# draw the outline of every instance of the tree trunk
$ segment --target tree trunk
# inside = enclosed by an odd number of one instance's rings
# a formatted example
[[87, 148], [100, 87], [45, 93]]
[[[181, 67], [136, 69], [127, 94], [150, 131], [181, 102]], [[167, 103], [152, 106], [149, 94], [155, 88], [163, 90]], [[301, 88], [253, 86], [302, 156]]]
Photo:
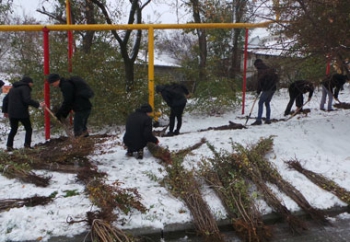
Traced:
[[134, 62], [129, 60], [124, 59], [125, 73], [126, 81], [125, 79], [125, 84], [126, 92], [131, 92], [133, 88], [134, 82]]
[[233, 44], [231, 60], [230, 77], [233, 79], [235, 79], [237, 75], [237, 73], [240, 73], [241, 69], [240, 70], [241, 52], [239, 44], [239, 38], [241, 33], [241, 29], [234, 29]]
[[[193, 89], [194, 93], [199, 82], [207, 80], [205, 68], [206, 70], [207, 52], [207, 41], [206, 37], [207, 37], [205, 29], [197, 29], [198, 42], [199, 46], [199, 63], [198, 67], [199, 67], [198, 79], [194, 84]], [[192, 5], [194, 22], [197, 23], [201, 23], [201, 19], [199, 9], [200, 9], [199, 2], [198, 0], [191, 0]]]

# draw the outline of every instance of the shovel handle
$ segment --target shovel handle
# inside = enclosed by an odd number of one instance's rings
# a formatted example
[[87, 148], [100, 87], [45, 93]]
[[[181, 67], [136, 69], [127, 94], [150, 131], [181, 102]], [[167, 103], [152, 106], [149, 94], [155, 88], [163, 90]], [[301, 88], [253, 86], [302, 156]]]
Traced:
[[45, 110], [48, 111], [51, 116], [56, 120], [60, 122], [58, 119], [50, 109], [46, 106], [45, 105]]

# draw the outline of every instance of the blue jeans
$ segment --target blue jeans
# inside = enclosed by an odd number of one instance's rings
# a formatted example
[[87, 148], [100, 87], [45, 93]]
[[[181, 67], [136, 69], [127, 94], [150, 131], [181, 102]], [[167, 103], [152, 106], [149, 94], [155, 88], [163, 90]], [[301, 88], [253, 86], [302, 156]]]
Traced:
[[329, 90], [323, 85], [322, 86], [322, 94], [320, 106], [320, 109], [324, 110], [324, 105], [326, 102], [326, 98], [328, 94], [328, 108], [327, 106], [328, 111], [332, 110], [333, 96], [332, 92]]
[[264, 121], [270, 121], [270, 117], [271, 113], [270, 103], [271, 101], [275, 91], [263, 91], [260, 97], [258, 104], [258, 116], [256, 120], [257, 122], [261, 121], [263, 112], [263, 106], [265, 103], [266, 111], [266, 120]]

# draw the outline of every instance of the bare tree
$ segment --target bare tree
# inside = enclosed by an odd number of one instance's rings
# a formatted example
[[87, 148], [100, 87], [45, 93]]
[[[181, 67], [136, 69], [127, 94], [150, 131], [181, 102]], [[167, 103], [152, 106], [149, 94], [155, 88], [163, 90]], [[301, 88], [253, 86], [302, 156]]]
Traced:
[[[138, 54], [140, 48], [142, 35], [142, 30], [125, 30], [123, 36], [120, 36], [116, 30], [111, 30], [112, 34], [119, 44], [121, 53], [124, 63], [125, 71], [126, 89], [127, 93], [131, 91], [134, 83], [134, 64]], [[131, 7], [127, 24], [142, 24], [142, 11], [146, 5], [147, 5], [152, 1], [149, 0], [142, 4], [140, 0], [130, 0]], [[109, 24], [112, 24], [112, 21], [104, 4], [103, 4], [98, 0], [92, 0], [92, 2], [98, 6], [102, 12], [105, 17], [105, 21]], [[132, 37], [135, 37], [133, 42], [129, 52], [129, 47]], [[136, 31], [135, 36], [131, 35]]]
[[[71, 10], [71, 14], [70, 18], [72, 24], [97, 24], [96, 17], [96, 12], [94, 8], [94, 5], [91, 0], [78, 0], [70, 2]], [[46, 10], [44, 6], [36, 11], [47, 16], [52, 19], [56, 22], [62, 24], [67, 24], [66, 7], [64, 1], [57, 1], [58, 3], [53, 5], [53, 11]], [[74, 31], [82, 38], [82, 48], [81, 48], [84, 53], [90, 53], [93, 43], [93, 39], [96, 31]]]

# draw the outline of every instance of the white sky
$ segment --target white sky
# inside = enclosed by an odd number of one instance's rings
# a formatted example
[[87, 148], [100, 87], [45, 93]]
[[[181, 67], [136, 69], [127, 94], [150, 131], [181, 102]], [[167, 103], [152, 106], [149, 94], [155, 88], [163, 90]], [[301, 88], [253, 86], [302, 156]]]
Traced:
[[[167, 4], [162, 4], [160, 0], [156, 3], [152, 2], [146, 6], [143, 12], [143, 17], [146, 22], [152, 22], [173, 23], [177, 23], [178, 21], [182, 22], [186, 20], [184, 16], [180, 14], [177, 16], [175, 9]], [[45, 20], [46, 18], [45, 16], [37, 12], [36, 13], [36, 9], [41, 9], [43, 2], [46, 9], [50, 6], [48, 3], [43, 0], [14, 0], [14, 6], [18, 15], [23, 15], [23, 12], [29, 16], [34, 16], [40, 20]], [[127, 14], [129, 11], [129, 5], [125, 8]]]
[[[221, 149], [231, 151], [231, 142], [237, 142], [245, 146], [258, 143], [259, 139], [274, 136], [274, 144], [273, 151], [267, 155], [267, 159], [274, 164], [282, 176], [301, 192], [312, 206], [319, 209], [326, 209], [336, 206], [348, 206], [344, 202], [330, 193], [323, 190], [311, 182], [301, 174], [286, 167], [285, 161], [298, 159], [305, 168], [331, 179], [345, 189], [350, 190], [350, 168], [349, 139], [350, 127], [349, 122], [350, 110], [342, 109], [332, 112], [324, 112], [319, 110], [321, 95], [317, 87], [313, 99], [304, 107], [312, 110], [307, 116], [300, 115], [286, 122], [282, 121], [268, 125], [250, 126], [246, 129], [236, 130], [198, 132], [198, 130], [225, 125], [230, 121], [244, 124], [246, 115], [250, 110], [253, 100], [253, 95], [247, 95], [246, 114], [241, 115], [241, 108], [229, 112], [221, 116], [198, 116], [193, 114], [185, 113], [182, 131], [188, 133], [173, 137], [159, 137], [160, 145], [172, 151], [188, 148], [205, 137], [217, 150]], [[46, 188], [40, 188], [11, 179], [6, 178], [0, 174], [0, 189], [1, 199], [27, 198], [36, 195], [47, 196], [54, 192], [58, 192], [57, 198], [50, 204], [43, 206], [15, 208], [0, 213], [0, 241], [20, 241], [41, 239], [46, 242], [51, 236], [73, 236], [87, 231], [87, 226], [83, 223], [67, 224], [66, 220], [69, 216], [76, 220], [85, 218], [86, 212], [97, 209], [84, 193], [84, 187], [76, 183], [75, 175], [52, 172], [34, 171], [38, 174], [52, 175], [50, 186]], [[124, 157], [126, 152], [122, 147], [123, 126], [108, 134], [115, 135], [96, 147], [95, 154], [89, 158], [95, 160], [99, 171], [108, 173], [107, 183], [111, 184], [118, 179], [124, 188], [136, 188], [142, 197], [142, 203], [150, 210], [144, 214], [134, 211], [127, 215], [115, 209], [115, 213], [120, 213], [119, 220], [114, 223], [121, 229], [140, 228], [149, 226], [155, 229], [161, 229], [170, 224], [191, 222], [191, 215], [184, 202], [174, 197], [153, 178], [160, 180], [167, 175], [162, 162], [155, 158], [145, 149], [144, 160]], [[219, 220], [226, 217], [226, 213], [218, 198], [205, 184], [202, 190], [203, 196], [209, 205], [214, 216]], [[285, 108], [288, 102], [288, 94], [286, 89], [281, 89], [273, 98], [271, 103], [273, 119], [282, 119]], [[201, 160], [212, 156], [211, 151], [204, 145], [185, 158], [184, 165], [187, 169], [198, 169], [197, 165]], [[286, 207], [293, 211], [299, 211], [298, 206], [287, 196], [273, 189]], [[0, 148], [5, 149], [5, 142], [9, 129], [7, 120], [0, 121], [1, 139]], [[350, 87], [348, 83], [338, 97], [342, 101], [350, 104]], [[33, 135], [34, 143], [44, 143], [44, 136], [41, 130], [35, 130]], [[24, 133], [21, 128], [15, 139], [15, 148], [19, 148], [23, 145]], [[272, 210], [261, 200], [257, 200], [261, 214], [269, 214]], [[78, 190], [80, 195], [64, 198], [65, 190]], [[257, 104], [252, 112], [252, 117], [257, 116]], [[350, 218], [346, 212], [341, 218]], [[162, 117], [161, 121], [166, 122], [168, 117]], [[251, 119], [248, 124], [255, 120]], [[121, 221], [126, 222], [123, 226]]]

